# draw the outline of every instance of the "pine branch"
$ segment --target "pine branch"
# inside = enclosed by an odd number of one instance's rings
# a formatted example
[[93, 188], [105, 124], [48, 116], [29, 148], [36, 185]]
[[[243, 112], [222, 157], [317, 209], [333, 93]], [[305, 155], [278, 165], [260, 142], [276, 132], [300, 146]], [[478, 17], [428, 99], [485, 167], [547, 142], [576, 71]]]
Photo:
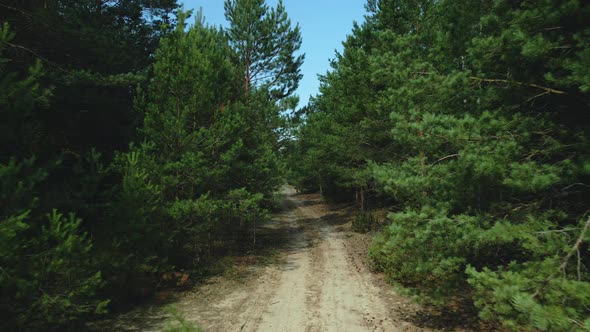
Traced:
[[[566, 273], [566, 269], [569, 261], [574, 254], [578, 253], [578, 266], [577, 264], [578, 281], [582, 280], [581, 279], [581, 258], [579, 249], [584, 240], [585, 235], [590, 227], [590, 216], [584, 226], [581, 232], [574, 245], [563, 260], [559, 267], [559, 271], [563, 273], [565, 279]], [[557, 273], [556, 271], [544, 280], [541, 286], [532, 296], [532, 298], [537, 298], [549, 283], [555, 276]]]
[[23, 46], [14, 44], [9, 42], [5, 43], [11, 47], [16, 49], [20, 49], [25, 51], [31, 54], [35, 57], [48, 64], [58, 69], [59, 70], [68, 74], [72, 74], [70, 72], [56, 63], [44, 57], [38, 53], [33, 50]]
[[28, 17], [32, 17], [32, 15], [31, 14], [24, 11], [15, 7], [10, 6], [0, 2], [0, 7], [3, 7], [7, 9], [15, 11], [23, 15]]
[[580, 245], [584, 242], [584, 238], [586, 233], [590, 227], [590, 217], [589, 217], [579, 236], [574, 245], [565, 258], [560, 266], [560, 268], [564, 273], [569, 261], [573, 255], [577, 253], [578, 257], [578, 265], [577, 267], [578, 271], [578, 280], [581, 280], [581, 273], [580, 268], [581, 268]]
[[472, 76], [470, 79], [475, 80], [480, 82], [493, 83], [503, 83], [534, 88], [538, 89], [543, 90], [547, 93], [560, 94], [560, 95], [567, 94], [567, 92], [551, 88], [538, 85], [537, 84], [527, 83], [517, 81], [502, 79], [489, 79]]
[[545, 91], [541, 93], [536, 95], [517, 105], [513, 106], [511, 110], [514, 110], [525, 104], [527, 104], [532, 101], [545, 95], [550, 94], [550, 92], [546, 91]]
[[455, 158], [457, 158], [461, 155], [459, 154], [451, 154], [453, 155], [446, 156], [442, 158], [439, 159], [430, 165], [431, 166], [433, 166], [440, 162], [441, 162], [448, 159]]
[[582, 230], [582, 228], [571, 228], [566, 229], [552, 230], [547, 231], [543, 231], [537, 232], [537, 234], [542, 235], [550, 234], [555, 233], [565, 233]]
[[590, 188], [590, 185], [589, 185], [582, 183], [576, 183], [569, 185], [561, 190], [563, 191], [567, 191], [572, 188], [578, 186], [587, 187], [585, 188]]

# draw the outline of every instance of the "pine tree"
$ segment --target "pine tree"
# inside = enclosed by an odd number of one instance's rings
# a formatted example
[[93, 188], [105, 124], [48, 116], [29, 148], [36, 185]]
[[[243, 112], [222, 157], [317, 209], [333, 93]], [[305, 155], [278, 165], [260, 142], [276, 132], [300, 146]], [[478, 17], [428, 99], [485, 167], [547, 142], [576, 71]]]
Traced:
[[286, 121], [281, 112], [285, 111], [295, 103], [297, 97], [292, 95], [296, 89], [301, 78], [300, 69], [305, 55], [296, 55], [301, 46], [301, 34], [298, 24], [293, 28], [282, 1], [278, 1], [277, 7], [271, 8], [262, 0], [227, 0], [224, 5], [226, 17], [230, 24], [227, 32], [230, 44], [237, 57], [236, 67], [243, 69], [245, 97], [239, 102], [241, 111], [245, 116], [247, 123], [242, 139], [247, 149], [240, 161], [246, 174], [254, 175], [247, 181], [242, 180], [250, 191], [263, 193], [267, 201], [282, 182], [283, 164], [280, 160], [279, 152], [284, 143], [283, 134]]
[[[108, 302], [99, 298], [96, 293], [103, 285], [101, 273], [96, 270], [96, 263], [91, 254], [93, 245], [81, 226], [81, 220], [73, 214], [65, 216], [54, 209], [47, 211], [40, 207], [39, 198], [43, 186], [47, 185], [48, 171], [40, 166], [34, 155], [24, 158], [0, 155], [0, 248], [0, 330], [13, 330], [43, 329], [75, 325], [82, 317], [104, 312]], [[45, 104], [50, 92], [42, 87], [39, 82], [44, 74], [43, 67], [38, 63], [31, 67], [27, 75], [21, 78], [17, 72], [10, 72], [5, 65], [8, 60], [0, 57], [0, 114], [3, 128], [3, 144], [15, 143], [22, 139], [31, 145], [31, 130], [25, 119], [35, 119], [33, 110], [41, 104]], [[6, 23], [0, 26], [0, 56], [7, 46], [12, 45], [13, 34]]]
[[136, 152], [139, 161], [135, 167], [145, 173], [145, 185], [156, 185], [160, 193], [158, 205], [162, 226], [169, 244], [159, 253], [163, 257], [170, 257], [170, 263], [181, 266], [199, 266], [207, 260], [215, 241], [231, 244], [243, 242], [253, 237], [255, 232], [247, 233], [254, 223], [267, 219], [266, 212], [261, 206], [264, 189], [257, 185], [257, 181], [270, 181], [257, 171], [270, 168], [266, 165], [257, 164], [255, 160], [265, 160], [266, 156], [258, 154], [253, 162], [249, 157], [268, 145], [263, 136], [253, 136], [247, 112], [252, 109], [234, 101], [239, 97], [239, 81], [235, 79], [236, 67], [229, 61], [234, 56], [225, 36], [220, 30], [205, 25], [199, 12], [193, 26], [187, 29], [185, 21], [188, 14], [180, 12], [175, 30], [167, 37], [163, 39], [157, 52], [154, 67], [154, 77], [143, 98], [138, 100], [138, 108], [145, 111], [145, 119], [142, 134], [146, 142]]
[[281, 99], [290, 95], [297, 89], [299, 81], [302, 77], [300, 70], [305, 55], [295, 55], [301, 47], [301, 35], [299, 25], [292, 27], [284, 6], [282, 0], [280, 0], [275, 8], [271, 8], [262, 0], [226, 0], [224, 4], [226, 18], [230, 24], [228, 31], [231, 45], [236, 50], [240, 66], [244, 71], [244, 88], [247, 96], [252, 87], [268, 90], [274, 98]]
[[[324, 194], [353, 184], [345, 180], [362, 178], [375, 189], [382, 201], [392, 202], [388, 223], [375, 239], [370, 252], [373, 263], [395, 281], [439, 306], [467, 287], [481, 317], [515, 330], [532, 329], [556, 331], [583, 330], [588, 324], [589, 288], [587, 211], [589, 138], [587, 75], [582, 74], [582, 68], [588, 68], [588, 22], [582, 18], [590, 12], [590, 6], [576, 1], [543, 1], [532, 4], [523, 2], [423, 1], [411, 2], [383, 0], [368, 2], [369, 15], [362, 30], [355, 30], [343, 53], [334, 61], [333, 70], [324, 77], [322, 89], [299, 132], [298, 149], [309, 177], [306, 182], [319, 185], [312, 170], [321, 170]], [[350, 161], [374, 147], [377, 153], [365, 155], [366, 167], [351, 167]], [[368, 149], [360, 153], [353, 148], [356, 141], [367, 142]]]
[[[38, 139], [34, 151], [40, 159], [50, 159], [65, 151], [66, 158], [73, 159], [77, 155], [83, 155], [94, 147], [105, 156], [111, 156], [113, 150], [126, 148], [135, 133], [138, 121], [137, 114], [133, 112], [133, 88], [146, 79], [146, 73], [158, 44], [163, 23], [171, 23], [174, 11], [178, 5], [175, 0], [141, 0], [119, 1], [69, 0], [51, 1], [37, 0], [31, 1], [7, 0], [0, 3], [0, 17], [9, 22], [18, 33], [13, 41], [16, 46], [13, 51], [5, 55], [12, 60], [9, 66], [13, 72], [26, 73], [30, 65], [39, 60], [45, 65], [45, 85], [53, 87], [53, 95], [46, 107], [50, 112], [40, 112], [36, 117]], [[10, 152], [15, 155], [23, 151], [16, 146]]]

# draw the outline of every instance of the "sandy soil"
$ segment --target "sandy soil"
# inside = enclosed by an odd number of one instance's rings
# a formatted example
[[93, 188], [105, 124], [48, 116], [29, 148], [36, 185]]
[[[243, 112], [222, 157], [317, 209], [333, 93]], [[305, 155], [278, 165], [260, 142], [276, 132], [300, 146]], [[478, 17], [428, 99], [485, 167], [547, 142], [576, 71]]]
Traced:
[[337, 213], [332, 213], [317, 195], [296, 195], [291, 188], [287, 194], [287, 199], [294, 208], [284, 214], [282, 219], [294, 228], [298, 226], [303, 228], [303, 232], [299, 232], [291, 240], [290, 250], [284, 265], [280, 267], [278, 277], [273, 284], [273, 293], [248, 323], [241, 327], [242, 331], [380, 331], [413, 330], [411, 324], [403, 322], [389, 312], [387, 302], [372, 279], [372, 275], [350, 257], [346, 247], [347, 234], [324, 219], [336, 219]]
[[[193, 290], [182, 294], [176, 301], [175, 306], [189, 321], [194, 322], [207, 331], [431, 331], [431, 329], [418, 327], [408, 321], [421, 309], [409, 300], [394, 293], [391, 286], [386, 285], [380, 277], [372, 273], [366, 266], [366, 252], [359, 248], [366, 247], [366, 237], [350, 232], [346, 209], [330, 207], [317, 195], [296, 194], [293, 188], [285, 188], [286, 195], [283, 212], [276, 214], [273, 222], [261, 232], [261, 241], [275, 243], [279, 258], [276, 263], [252, 267], [252, 273], [241, 279], [222, 277], [212, 278]], [[161, 308], [154, 306], [136, 310], [111, 321], [109, 329], [125, 331], [161, 331], [168, 316]]]

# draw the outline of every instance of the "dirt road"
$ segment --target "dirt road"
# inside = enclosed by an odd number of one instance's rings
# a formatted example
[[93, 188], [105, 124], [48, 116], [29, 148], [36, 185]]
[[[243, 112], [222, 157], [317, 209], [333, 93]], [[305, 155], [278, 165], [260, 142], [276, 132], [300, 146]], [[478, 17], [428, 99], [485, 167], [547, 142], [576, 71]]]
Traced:
[[[178, 309], [188, 320], [196, 323], [206, 331], [267, 331], [271, 332], [292, 331], [425, 331], [405, 321], [398, 309], [413, 305], [395, 294], [390, 288], [379, 284], [372, 273], [366, 269], [362, 255], [357, 255], [349, 248], [352, 235], [345, 226], [347, 219], [343, 212], [326, 205], [318, 195], [297, 195], [292, 187], [287, 186], [283, 212], [276, 214], [272, 223], [266, 227], [267, 240], [271, 237], [283, 238], [276, 250], [280, 258], [277, 263], [258, 267], [251, 278], [243, 280], [227, 280], [223, 277], [214, 278], [183, 297], [175, 304]], [[130, 317], [128, 321], [142, 322], [141, 327], [128, 323], [116, 324], [119, 330], [160, 331], [166, 316], [160, 309], [154, 309], [150, 314]]]
[[211, 303], [211, 311], [206, 315], [193, 311], [189, 318], [198, 322], [207, 331], [339, 331], [414, 331], [419, 330], [392, 314], [387, 298], [373, 280], [373, 276], [360, 262], [356, 261], [346, 247], [348, 233], [330, 221], [344, 218], [331, 210], [318, 195], [296, 195], [294, 188], [287, 188], [283, 213], [276, 214], [274, 227], [288, 233], [290, 238], [284, 250], [284, 260], [280, 265], [268, 267], [251, 288], [233, 291], [224, 298], [215, 303]]
[[394, 331], [398, 327], [389, 315], [384, 302], [372, 282], [370, 273], [364, 273], [349, 260], [344, 241], [345, 233], [336, 232], [323, 218], [330, 213], [319, 197], [308, 197], [303, 202], [291, 189], [287, 194], [287, 200], [294, 208], [285, 213], [283, 219], [294, 227], [302, 227], [304, 232], [299, 232], [292, 240], [291, 249], [276, 284], [275, 289], [261, 315], [243, 330], [250, 331]]

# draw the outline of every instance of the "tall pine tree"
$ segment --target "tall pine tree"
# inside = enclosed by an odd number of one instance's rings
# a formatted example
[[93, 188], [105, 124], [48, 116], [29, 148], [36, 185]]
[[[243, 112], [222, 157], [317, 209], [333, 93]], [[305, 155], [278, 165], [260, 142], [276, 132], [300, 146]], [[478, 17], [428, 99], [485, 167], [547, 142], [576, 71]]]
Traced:
[[228, 32], [231, 45], [237, 52], [240, 66], [244, 71], [244, 84], [245, 94], [249, 94], [252, 87], [268, 90], [274, 98], [281, 99], [290, 95], [297, 89], [299, 81], [302, 77], [300, 70], [305, 55], [296, 55], [301, 46], [301, 35], [299, 25], [292, 27], [282, 0], [278, 1], [277, 7], [271, 8], [262, 0], [226, 0], [224, 4], [226, 19], [231, 23]]

